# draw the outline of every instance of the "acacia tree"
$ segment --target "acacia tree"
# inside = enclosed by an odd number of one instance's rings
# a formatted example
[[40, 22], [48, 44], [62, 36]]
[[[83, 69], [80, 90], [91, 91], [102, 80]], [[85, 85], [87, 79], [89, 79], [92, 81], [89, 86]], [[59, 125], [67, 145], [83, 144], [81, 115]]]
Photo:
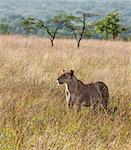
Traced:
[[51, 28], [50, 25], [47, 26], [44, 21], [40, 20], [37, 20], [36, 26], [40, 29], [41, 29], [45, 30], [48, 34], [50, 38], [51, 46], [53, 47], [54, 45], [54, 41], [56, 37], [58, 30], [63, 23], [65, 21], [63, 20], [59, 22], [54, 22], [54, 19], [50, 20], [54, 23], [55, 23], [56, 27], [53, 26], [54, 29]]
[[55, 16], [55, 21], [58, 22], [62, 21], [63, 19], [64, 23], [65, 27], [66, 27], [71, 30], [74, 35], [75, 38], [77, 42], [77, 46], [79, 49], [81, 41], [84, 37], [86, 37], [90, 35], [90, 26], [92, 26], [87, 23], [87, 18], [90, 17], [95, 16], [92, 14], [88, 14], [84, 13], [80, 16], [76, 16], [71, 14], [62, 13], [64, 14], [61, 14], [57, 16]]
[[96, 32], [97, 32], [105, 36], [106, 36], [107, 40], [109, 37], [110, 35], [114, 41], [119, 35], [121, 33], [127, 30], [127, 28], [123, 26], [120, 22], [120, 17], [118, 12], [116, 11], [111, 12], [113, 13], [108, 14], [105, 18], [101, 20], [96, 23], [95, 28]]
[[21, 21], [21, 24], [25, 31], [27, 36], [29, 35], [29, 33], [33, 32], [35, 29], [35, 22], [34, 18], [30, 17], [26, 18]]
[[107, 25], [107, 21], [104, 19], [100, 21], [98, 21], [95, 25], [95, 31], [99, 34], [103, 36], [104, 36], [104, 38], [108, 39], [109, 37], [109, 30]]
[[10, 32], [10, 27], [8, 23], [4, 22], [0, 22], [0, 34], [9, 34]]

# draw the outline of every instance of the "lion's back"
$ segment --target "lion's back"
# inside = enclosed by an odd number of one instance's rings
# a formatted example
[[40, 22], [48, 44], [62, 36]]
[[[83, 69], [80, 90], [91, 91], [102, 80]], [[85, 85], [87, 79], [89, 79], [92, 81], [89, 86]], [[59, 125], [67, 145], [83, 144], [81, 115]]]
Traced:
[[102, 97], [104, 99], [108, 100], [109, 98], [109, 93], [107, 85], [103, 82], [99, 81], [98, 82], [90, 83], [91, 84], [86, 84], [87, 88], [87, 90], [91, 93], [89, 94], [93, 97], [99, 98], [97, 97]]

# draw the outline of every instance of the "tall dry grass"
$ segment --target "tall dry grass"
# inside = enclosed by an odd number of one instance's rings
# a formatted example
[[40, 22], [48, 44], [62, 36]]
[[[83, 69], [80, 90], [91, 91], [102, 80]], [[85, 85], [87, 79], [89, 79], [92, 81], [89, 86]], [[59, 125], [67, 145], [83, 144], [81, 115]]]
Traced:
[[[0, 150], [79, 150], [131, 150], [131, 95], [131, 66], [130, 62], [131, 52], [131, 43], [119, 41], [115, 42], [109, 41], [97, 41], [95, 40], [83, 41], [80, 49], [77, 49], [75, 41], [71, 40], [55, 40], [55, 48], [51, 48], [48, 39], [44, 39], [36, 37], [6, 36], [0, 36]], [[76, 76], [84, 82], [88, 83], [100, 80], [104, 82], [108, 85], [110, 93], [110, 108], [117, 106], [118, 110], [110, 115], [107, 115], [103, 112], [99, 112], [95, 115], [92, 115], [90, 108], [83, 108], [79, 114], [75, 114], [75, 109], [69, 112], [67, 111], [64, 90], [64, 86], [58, 87], [55, 81], [63, 68], [68, 70], [72, 69], [75, 70]]]

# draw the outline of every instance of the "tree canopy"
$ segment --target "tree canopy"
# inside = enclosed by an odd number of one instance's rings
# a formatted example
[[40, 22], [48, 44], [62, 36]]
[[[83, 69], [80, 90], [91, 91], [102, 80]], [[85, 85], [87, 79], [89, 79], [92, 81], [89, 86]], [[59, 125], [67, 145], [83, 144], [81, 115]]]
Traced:
[[127, 30], [127, 27], [123, 26], [121, 23], [120, 17], [118, 12], [117, 11], [113, 11], [113, 12], [109, 14], [103, 19], [97, 22], [95, 26], [96, 32], [100, 33], [101, 34], [106, 37], [107, 40], [109, 37], [113, 37], [112, 38], [114, 41], [119, 35], [119, 34]]

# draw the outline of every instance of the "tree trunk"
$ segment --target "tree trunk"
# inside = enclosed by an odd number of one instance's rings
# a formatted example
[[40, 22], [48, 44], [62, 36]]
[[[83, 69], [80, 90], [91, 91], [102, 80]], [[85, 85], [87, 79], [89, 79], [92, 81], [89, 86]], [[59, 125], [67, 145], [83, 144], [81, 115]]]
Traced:
[[29, 34], [28, 30], [26, 30], [26, 36], [30, 35]]
[[53, 41], [55, 40], [51, 40], [51, 44], [52, 48], [54, 45]]
[[113, 40], [117, 39], [116, 38], [115, 34], [114, 36], [113, 34]]
[[83, 15], [83, 22], [82, 20], [83, 24], [82, 30], [80, 36], [80, 37], [77, 44], [78, 49], [80, 47], [80, 43], [83, 38], [84, 33], [86, 26], [86, 21], [85, 23], [86, 19], [86, 15], [84, 13]]
[[112, 37], [113, 35], [113, 40], [116, 40], [117, 35], [118, 34], [114, 33], [113, 33]]
[[77, 48], [81, 47], [80, 46], [80, 39], [77, 43]]

